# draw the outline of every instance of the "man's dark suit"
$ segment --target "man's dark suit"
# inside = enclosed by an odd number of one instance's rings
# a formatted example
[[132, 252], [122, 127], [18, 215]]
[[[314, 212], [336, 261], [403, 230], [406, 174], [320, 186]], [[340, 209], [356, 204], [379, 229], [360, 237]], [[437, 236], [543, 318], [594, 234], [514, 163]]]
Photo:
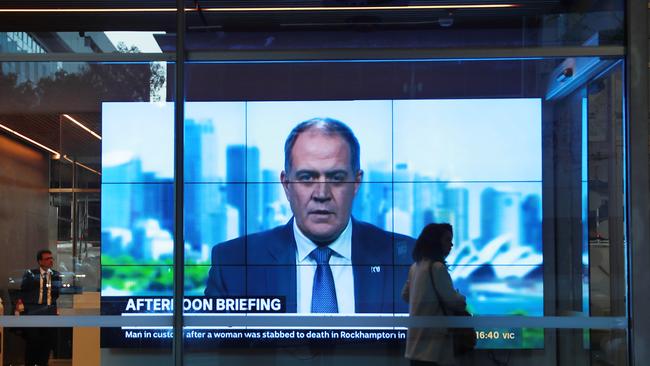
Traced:
[[61, 285], [61, 274], [57, 271], [51, 270], [52, 272], [50, 276], [52, 288], [51, 289], [51, 305], [47, 306], [47, 299], [43, 297], [43, 304], [38, 304], [40, 292], [40, 268], [27, 270], [23, 276], [21, 287], [21, 295], [25, 308], [25, 315], [57, 315], [57, 307], [56, 302], [59, 296]]
[[[238, 238], [216, 245], [212, 251], [212, 263], [205, 292], [205, 296], [283, 296], [286, 300], [286, 312], [295, 313], [297, 309], [296, 253], [297, 249], [294, 236], [292, 219], [285, 225], [267, 231]], [[410, 262], [410, 255], [414, 240], [406, 236], [385, 231], [368, 223], [353, 220], [351, 247], [354, 283], [355, 309], [356, 313], [380, 313], [407, 312], [406, 307], [400, 299], [399, 293], [406, 278]]]
[[[61, 276], [59, 272], [53, 270], [50, 275], [51, 289], [51, 305], [47, 306], [47, 291], [43, 296], [43, 303], [39, 305], [40, 285], [41, 277], [40, 268], [27, 270], [23, 276], [21, 287], [21, 295], [25, 308], [24, 315], [57, 315], [57, 306], [56, 302], [59, 296], [61, 285]], [[26, 365], [36, 365], [43, 366], [47, 365], [50, 352], [56, 343], [56, 328], [26, 328], [26, 338], [25, 361]], [[44, 277], [44, 287], [47, 281]]]

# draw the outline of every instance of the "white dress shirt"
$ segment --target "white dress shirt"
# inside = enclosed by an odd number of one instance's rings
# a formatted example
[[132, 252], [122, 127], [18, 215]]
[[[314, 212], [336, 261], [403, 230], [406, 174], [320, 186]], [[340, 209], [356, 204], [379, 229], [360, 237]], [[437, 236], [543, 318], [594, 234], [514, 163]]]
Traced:
[[[351, 253], [352, 223], [350, 218], [347, 226], [338, 238], [328, 246], [333, 252], [329, 262], [334, 281], [339, 313], [348, 314], [355, 313], [354, 285], [353, 270], [351, 258]], [[314, 276], [316, 271], [317, 265], [316, 261], [308, 256], [317, 246], [302, 233], [294, 220], [293, 225], [294, 235], [297, 247], [296, 257], [297, 283], [297, 313], [311, 313], [311, 306]]]
[[[43, 304], [50, 305], [52, 304], [51, 291], [51, 275], [52, 271], [49, 269], [45, 270], [39, 266], [40, 271], [40, 275], [39, 298], [38, 304]], [[47, 290], [47, 298], [43, 300], [43, 286], [46, 286]], [[43, 280], [45, 276], [46, 281]]]

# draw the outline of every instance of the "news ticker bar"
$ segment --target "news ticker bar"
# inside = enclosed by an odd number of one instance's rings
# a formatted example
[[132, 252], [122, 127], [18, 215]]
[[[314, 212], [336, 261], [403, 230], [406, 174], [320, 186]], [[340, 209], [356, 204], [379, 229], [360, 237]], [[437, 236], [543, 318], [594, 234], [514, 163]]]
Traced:
[[[185, 314], [184, 319], [184, 327], [270, 327], [285, 328], [308, 327], [337, 327], [346, 328], [355, 327], [402, 328], [406, 327], [417, 328], [533, 328], [556, 329], [628, 329], [628, 321], [626, 317], [598, 317], [552, 316], [537, 317], [523, 316], [483, 316], [477, 317], [425, 316], [361, 315], [269, 315], [247, 314]], [[0, 316], [0, 326], [5, 327], [148, 327], [172, 326], [172, 314], [163, 315], [159, 314], [143, 315], [130, 314], [126, 316], [115, 315], [35, 316]]]

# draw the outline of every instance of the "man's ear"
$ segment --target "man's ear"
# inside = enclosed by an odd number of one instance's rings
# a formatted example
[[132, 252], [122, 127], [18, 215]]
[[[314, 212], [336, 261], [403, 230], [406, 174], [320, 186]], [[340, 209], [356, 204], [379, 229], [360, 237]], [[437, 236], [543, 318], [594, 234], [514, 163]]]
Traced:
[[286, 172], [283, 170], [282, 172], [281, 170], [280, 179], [281, 183], [285, 192], [285, 196], [286, 194], [288, 198], [288, 185], [289, 183]]
[[362, 182], [364, 172], [361, 169], [356, 173], [355, 178], [355, 196], [358, 191]]

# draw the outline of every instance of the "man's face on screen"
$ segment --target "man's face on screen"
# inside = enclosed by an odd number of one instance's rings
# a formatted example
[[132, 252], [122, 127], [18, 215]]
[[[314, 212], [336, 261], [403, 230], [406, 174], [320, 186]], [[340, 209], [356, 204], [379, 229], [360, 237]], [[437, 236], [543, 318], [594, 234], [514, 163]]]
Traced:
[[297, 224], [301, 231], [314, 242], [321, 243], [328, 243], [334, 241], [345, 228], [350, 218], [353, 201], [361, 182], [362, 172], [353, 172], [351, 165], [351, 154], [349, 146], [343, 138], [337, 135], [327, 135], [317, 129], [311, 129], [299, 134], [291, 151], [291, 166], [289, 172], [282, 172], [281, 180]]

